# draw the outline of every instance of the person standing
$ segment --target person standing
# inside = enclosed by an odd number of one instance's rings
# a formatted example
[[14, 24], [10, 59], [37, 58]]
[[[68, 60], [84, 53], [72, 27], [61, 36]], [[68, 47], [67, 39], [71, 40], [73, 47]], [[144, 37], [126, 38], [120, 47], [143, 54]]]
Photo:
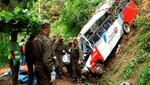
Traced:
[[75, 78], [74, 82], [78, 81], [76, 80], [79, 79], [81, 76], [81, 72], [79, 62], [78, 63], [80, 56], [80, 52], [78, 44], [78, 42], [77, 38], [74, 38], [73, 41], [73, 45], [71, 49], [72, 61], [73, 77], [74, 78]]
[[66, 65], [67, 71], [70, 75], [71, 77], [72, 75], [72, 65], [71, 61], [72, 63], [72, 58], [71, 53], [72, 43], [71, 38], [68, 38], [66, 43], [65, 46], [65, 51], [70, 57], [70, 63]]
[[34, 40], [35, 36], [32, 34], [31, 34], [29, 39], [28, 40], [25, 45], [25, 59], [27, 64], [28, 70], [28, 85], [32, 85], [33, 83], [33, 76], [34, 74], [33, 70], [33, 66], [35, 63], [35, 61], [33, 57], [33, 46], [32, 41]]
[[58, 63], [59, 64], [55, 65], [56, 69], [56, 73], [58, 78], [61, 78], [62, 72], [62, 57], [65, 53], [65, 46], [63, 41], [64, 37], [62, 34], [58, 36], [58, 40], [55, 41], [53, 47], [53, 55], [56, 61], [57, 59]]
[[9, 58], [9, 65], [12, 72], [12, 85], [18, 85], [18, 78], [19, 68], [21, 56], [21, 50], [19, 44], [17, 42], [17, 35], [18, 33], [14, 31], [11, 33], [11, 39], [9, 43], [9, 53], [10, 51]]
[[53, 84], [49, 81], [51, 80], [51, 75], [53, 71], [53, 65], [52, 50], [52, 43], [50, 39], [49, 38], [50, 28], [50, 24], [46, 22], [42, 24], [41, 23], [41, 28], [40, 32], [35, 38], [33, 41], [33, 52], [35, 60], [35, 72], [37, 79], [37, 85], [51, 85]]
[[56, 40], [57, 40], [57, 36], [56, 35], [52, 35], [51, 40], [52, 38], [52, 40], [53, 45]]

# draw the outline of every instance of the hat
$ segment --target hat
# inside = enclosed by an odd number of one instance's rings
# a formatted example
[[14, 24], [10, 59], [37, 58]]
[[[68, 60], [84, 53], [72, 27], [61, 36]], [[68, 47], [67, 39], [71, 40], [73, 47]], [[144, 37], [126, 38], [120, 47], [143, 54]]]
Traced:
[[64, 36], [65, 35], [61, 34], [57, 37], [61, 38], [64, 37]]
[[75, 36], [73, 39], [73, 43], [75, 41], [79, 41], [78, 40]]
[[45, 21], [42, 21], [41, 26], [41, 28], [50, 28], [50, 24], [47, 20], [43, 20]]

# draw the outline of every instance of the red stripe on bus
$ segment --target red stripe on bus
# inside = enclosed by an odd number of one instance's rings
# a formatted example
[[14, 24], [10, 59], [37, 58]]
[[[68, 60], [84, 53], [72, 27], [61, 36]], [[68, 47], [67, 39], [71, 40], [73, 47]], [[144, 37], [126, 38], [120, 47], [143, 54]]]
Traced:
[[104, 62], [104, 60], [101, 54], [96, 46], [95, 45], [91, 53], [91, 60], [90, 61], [91, 69], [93, 73], [97, 71], [96, 70], [95, 64], [98, 60], [102, 60], [100, 61]]

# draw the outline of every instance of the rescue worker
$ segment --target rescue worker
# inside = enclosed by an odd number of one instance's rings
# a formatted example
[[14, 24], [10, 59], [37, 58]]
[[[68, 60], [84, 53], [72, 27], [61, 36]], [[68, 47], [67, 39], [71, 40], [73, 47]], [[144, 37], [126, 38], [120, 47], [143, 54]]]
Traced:
[[52, 43], [53, 43], [57, 40], [57, 36], [56, 35], [52, 35], [51, 40], [52, 38]]
[[73, 45], [71, 49], [72, 61], [73, 77], [75, 80], [72, 82], [76, 82], [81, 76], [81, 70], [79, 69], [81, 69], [78, 61], [79, 61], [80, 56], [80, 52], [78, 44], [78, 42], [77, 38], [74, 38], [73, 41]]
[[64, 42], [63, 41], [64, 37], [61, 33], [61, 35], [59, 35], [57, 40], [55, 42], [53, 46], [53, 55], [55, 59], [55, 61], [56, 59], [58, 63], [57, 64], [56, 66], [55, 64], [56, 69], [56, 73], [58, 78], [61, 78], [62, 72], [62, 57], [65, 53], [65, 49]]
[[33, 83], [33, 77], [34, 73], [33, 70], [33, 66], [35, 63], [35, 61], [33, 57], [33, 50], [32, 41], [34, 40], [35, 36], [32, 34], [31, 34], [29, 39], [28, 40], [25, 45], [25, 59], [27, 64], [28, 70], [28, 85], [32, 85]]
[[65, 46], [65, 52], [70, 55], [70, 63], [66, 66], [67, 70], [70, 75], [71, 77], [72, 75], [72, 65], [71, 61], [72, 63], [71, 50], [72, 46], [72, 42], [71, 38], [68, 38], [66, 43]]
[[35, 38], [33, 41], [33, 52], [35, 60], [35, 72], [37, 79], [37, 85], [52, 85], [51, 81], [50, 83], [51, 77], [51, 76], [53, 69], [53, 65], [52, 50], [52, 43], [50, 39], [49, 38], [50, 28], [50, 24], [48, 22], [44, 22], [46, 23], [41, 24], [41, 28], [40, 32]]
[[12, 85], [18, 85], [18, 78], [19, 68], [21, 56], [21, 50], [19, 44], [17, 42], [17, 35], [18, 33], [14, 31], [11, 33], [11, 39], [9, 43], [9, 53], [10, 51], [9, 60], [9, 65], [12, 72]]

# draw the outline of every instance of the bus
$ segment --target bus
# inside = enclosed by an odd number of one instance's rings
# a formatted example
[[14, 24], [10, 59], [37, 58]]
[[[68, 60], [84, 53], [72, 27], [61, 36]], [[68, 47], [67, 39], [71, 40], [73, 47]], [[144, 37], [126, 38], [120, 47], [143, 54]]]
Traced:
[[127, 34], [130, 33], [130, 26], [136, 17], [137, 13], [137, 9], [135, 5], [133, 0], [105, 0], [99, 7], [96, 11], [95, 13], [85, 26], [82, 28], [78, 36], [79, 46], [81, 50], [82, 54], [82, 63], [84, 63], [82, 71], [82, 73], [89, 73], [96, 74], [96, 76], [101, 76], [101, 75], [103, 72], [103, 65], [106, 59], [107, 59], [111, 52], [117, 44], [119, 40], [122, 36], [123, 34]]

